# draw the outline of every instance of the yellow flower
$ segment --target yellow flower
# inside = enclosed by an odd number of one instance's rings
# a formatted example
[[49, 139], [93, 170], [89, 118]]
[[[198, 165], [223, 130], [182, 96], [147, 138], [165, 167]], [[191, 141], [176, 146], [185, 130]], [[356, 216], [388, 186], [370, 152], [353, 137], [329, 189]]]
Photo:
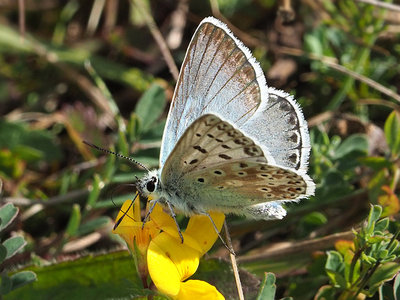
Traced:
[[[200, 258], [212, 247], [218, 236], [209, 218], [203, 215], [195, 215], [190, 218], [188, 226], [183, 234], [184, 242], [182, 243], [177, 231], [176, 227], [169, 227], [153, 239], [150, 243], [147, 255], [147, 262], [150, 275], [154, 283], [158, 290], [174, 299], [225, 299], [215, 287], [203, 281], [197, 280], [186, 280], [195, 273], [198, 267]], [[224, 221], [224, 215], [221, 213], [210, 213], [210, 214], [219, 231], [221, 229]]]
[[[194, 274], [198, 267], [200, 258], [210, 249], [218, 237], [210, 220], [207, 216], [197, 215], [191, 217], [184, 233], [183, 231], [184, 242], [181, 241], [174, 219], [168, 214], [164, 212], [162, 206], [157, 203], [144, 227], [140, 217], [140, 203], [136, 200], [133, 206], [131, 200], [127, 200], [123, 205], [116, 219], [119, 223], [113, 231], [125, 240], [136, 262], [136, 266], [141, 277], [144, 287], [147, 287], [147, 275], [149, 274], [154, 284], [160, 292], [169, 296], [174, 299], [225, 299], [215, 287], [201, 280], [185, 280]], [[225, 216], [221, 213], [209, 213], [213, 220], [218, 230], [221, 231]]]

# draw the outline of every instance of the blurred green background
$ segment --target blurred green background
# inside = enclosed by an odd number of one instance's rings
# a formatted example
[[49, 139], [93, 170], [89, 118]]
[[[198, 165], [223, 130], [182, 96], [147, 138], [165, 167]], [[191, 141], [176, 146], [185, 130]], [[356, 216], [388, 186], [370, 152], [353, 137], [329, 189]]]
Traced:
[[[309, 123], [311, 142], [310, 174], [317, 185], [316, 195], [298, 204], [287, 205], [288, 217], [278, 221], [255, 221], [229, 215], [228, 222], [240, 265], [247, 272], [243, 279], [247, 299], [255, 298], [265, 271], [276, 275], [276, 286], [266, 279], [276, 298], [289, 297], [296, 299], [353, 299], [360, 292], [374, 299], [399, 299], [400, 278], [394, 279], [398, 259], [400, 151], [400, 63], [400, 6], [387, 1], [370, 4], [355, 0], [319, 1], [231, 0], [194, 1], [98, 0], [88, 1], [20, 0], [0, 1], [0, 164], [2, 219], [0, 256], [2, 275], [0, 293], [7, 299], [57, 299], [126, 297], [149, 294], [135, 285], [133, 263], [121, 242], [111, 231], [118, 209], [125, 200], [133, 197], [135, 176], [143, 176], [143, 171], [128, 163], [89, 148], [83, 144], [84, 140], [132, 157], [151, 168], [157, 168], [163, 128], [176, 81], [164, 55], [148, 27], [155, 28], [164, 39], [172, 55], [172, 62], [180, 67], [193, 32], [203, 18], [212, 15], [227, 23], [236, 36], [249, 47], [265, 72], [268, 84], [293, 94], [300, 104]], [[232, 282], [225, 287], [216, 274], [228, 270], [230, 265], [209, 260], [201, 264], [198, 277], [209, 278], [230, 299], [237, 298], [232, 275], [223, 280]], [[208, 256], [228, 258], [228, 251], [218, 241]], [[25, 267], [38, 275], [37, 281], [32, 273], [8, 273]], [[361, 228], [369, 214], [368, 226]], [[353, 248], [342, 246], [353, 241]], [[183, 224], [187, 221], [180, 215], [179, 222]], [[354, 237], [353, 228], [360, 235]]]

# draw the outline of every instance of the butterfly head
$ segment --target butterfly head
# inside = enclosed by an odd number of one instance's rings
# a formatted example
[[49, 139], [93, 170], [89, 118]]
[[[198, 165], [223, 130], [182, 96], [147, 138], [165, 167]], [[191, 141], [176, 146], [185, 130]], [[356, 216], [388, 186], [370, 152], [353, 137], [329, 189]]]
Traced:
[[139, 193], [145, 197], [147, 197], [151, 195], [160, 191], [160, 184], [159, 175], [157, 170], [151, 170], [153, 171], [149, 171], [147, 175], [137, 181], [136, 185], [139, 192]]

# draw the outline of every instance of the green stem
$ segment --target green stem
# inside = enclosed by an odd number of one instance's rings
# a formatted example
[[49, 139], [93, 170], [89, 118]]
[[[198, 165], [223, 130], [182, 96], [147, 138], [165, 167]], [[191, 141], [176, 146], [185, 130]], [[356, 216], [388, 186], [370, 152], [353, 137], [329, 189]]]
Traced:
[[368, 271], [366, 275], [363, 279], [356, 293], [354, 294], [353, 299], [356, 300], [357, 297], [359, 293], [363, 290], [366, 285], [368, 281], [379, 266], [380, 264], [380, 260], [378, 260], [373, 267]]

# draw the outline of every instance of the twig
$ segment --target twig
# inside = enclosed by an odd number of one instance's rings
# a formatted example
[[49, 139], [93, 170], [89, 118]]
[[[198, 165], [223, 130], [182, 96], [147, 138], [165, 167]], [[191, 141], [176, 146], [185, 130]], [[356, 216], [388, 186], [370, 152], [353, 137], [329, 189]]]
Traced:
[[366, 99], [359, 99], [357, 102], [358, 104], [363, 105], [380, 105], [388, 107], [394, 110], [400, 111], [400, 105], [397, 105], [397, 104], [387, 100], [379, 99], [374, 99], [368, 98]]
[[76, 198], [86, 198], [89, 193], [90, 192], [86, 189], [82, 189], [78, 190], [75, 190], [70, 192], [63, 195], [52, 197], [45, 201], [39, 200], [30, 199], [21, 197], [20, 198], [14, 197], [6, 197], [2, 199], [2, 201], [9, 202], [19, 206], [28, 206], [36, 204], [38, 204], [42, 205], [46, 207], [70, 202], [70, 203], [74, 203], [76, 202]]
[[[244, 300], [243, 288], [242, 287], [239, 274], [238, 268], [235, 255], [230, 251], [229, 251], [231, 262], [235, 278], [236, 285], [239, 297], [240, 300]], [[229, 232], [227, 224], [225, 219], [224, 223], [224, 227], [226, 238], [226, 243], [230, 249], [234, 249], [232, 247], [232, 243]]]
[[24, 37], [25, 35], [25, 1], [23, 0], [18, 0], [18, 6], [19, 16], [18, 14], [19, 22], [19, 27], [21, 36]]
[[286, 54], [296, 56], [304, 56], [312, 60], [316, 60], [321, 62], [329, 67], [338, 71], [354, 78], [357, 80], [362, 82], [399, 102], [400, 102], [400, 95], [371, 79], [367, 77], [350, 70], [343, 66], [335, 62], [335, 59], [328, 57], [315, 55], [313, 54], [308, 54], [303, 51], [299, 49], [292, 48], [286, 47], [278, 47], [279, 51]]
[[104, 11], [105, 4], [105, 0], [95, 0], [93, 3], [92, 9], [89, 18], [86, 30], [86, 34], [89, 36], [92, 36], [96, 30], [98, 26], [103, 9]]
[[369, 4], [383, 8], [393, 11], [395, 11], [400, 12], [400, 6], [395, 4], [385, 2], [381, 1], [373, 0], [357, 0], [357, 1]]
[[221, 14], [217, 0], [210, 0], [211, 9], [214, 16], [219, 19], [226, 23], [231, 30], [244, 42], [246, 46], [252, 47], [261, 45], [266, 46], [266, 44], [265, 43], [261, 43], [258, 39], [253, 37], [232, 24], [232, 23]]
[[177, 49], [180, 45], [182, 40], [183, 34], [184, 29], [186, 24], [186, 15], [188, 11], [189, 7], [188, 6], [188, 0], [180, 0], [175, 11], [172, 13], [171, 18], [171, 29], [168, 36], [167, 37], [167, 43], [170, 49]]
[[168, 46], [151, 15], [147, 10], [144, 5], [143, 0], [131, 0], [136, 6], [140, 12], [143, 16], [146, 23], [153, 37], [158, 45], [163, 56], [167, 64], [172, 75], [176, 81], [178, 80], [179, 72]]
[[106, 0], [105, 14], [104, 29], [104, 33], [108, 34], [109, 33], [113, 30], [116, 24], [117, 20], [117, 15], [119, 3], [119, 0], [108, 0], [107, 2]]
[[346, 239], [351, 240], [355, 237], [352, 231], [348, 231], [346, 232], [338, 233], [327, 236], [321, 238], [308, 240], [297, 242], [287, 242], [278, 244], [273, 247], [269, 246], [269, 249], [265, 250], [259, 254], [253, 254], [250, 256], [243, 256], [237, 258], [238, 262], [242, 263], [251, 262], [256, 262], [261, 260], [270, 259], [270, 260], [279, 258], [280, 257], [287, 257], [294, 254], [305, 253], [309, 253], [313, 251], [327, 249], [331, 247], [337, 240]]

